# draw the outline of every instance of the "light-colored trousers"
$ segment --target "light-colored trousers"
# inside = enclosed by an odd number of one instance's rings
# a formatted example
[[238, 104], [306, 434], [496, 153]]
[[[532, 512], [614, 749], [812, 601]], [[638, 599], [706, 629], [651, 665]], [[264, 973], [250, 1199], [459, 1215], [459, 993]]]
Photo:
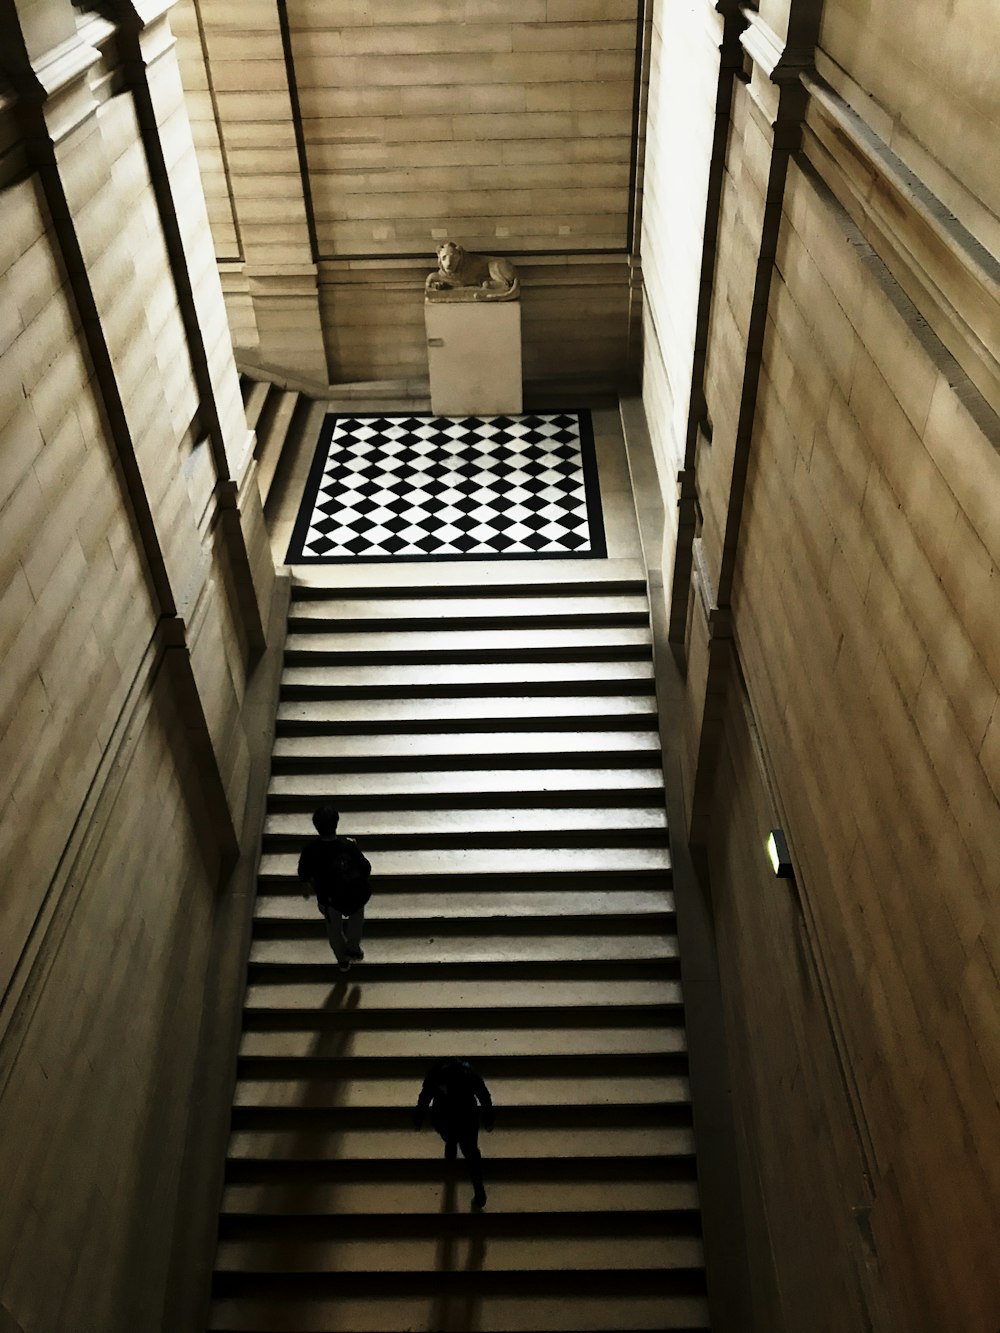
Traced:
[[331, 905], [324, 914], [327, 926], [327, 932], [330, 945], [339, 963], [346, 961], [360, 949], [364, 922], [364, 905], [349, 917], [344, 917]]

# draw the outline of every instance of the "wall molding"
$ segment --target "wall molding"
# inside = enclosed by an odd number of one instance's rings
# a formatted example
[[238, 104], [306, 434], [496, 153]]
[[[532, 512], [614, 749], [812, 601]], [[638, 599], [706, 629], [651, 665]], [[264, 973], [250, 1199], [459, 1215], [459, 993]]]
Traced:
[[1000, 413], [1000, 259], [990, 253], [925, 182], [905, 164], [875, 128], [820, 76], [803, 75], [803, 83], [809, 94], [803, 148], [804, 156], [827, 185], [937, 337], [994, 410]]

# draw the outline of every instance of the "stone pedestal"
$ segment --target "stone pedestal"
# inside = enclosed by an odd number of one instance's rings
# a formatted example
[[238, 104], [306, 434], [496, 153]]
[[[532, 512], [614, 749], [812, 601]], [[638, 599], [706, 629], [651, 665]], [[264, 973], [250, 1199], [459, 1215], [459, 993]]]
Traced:
[[444, 415], [516, 414], [522, 411], [521, 311], [519, 301], [470, 301], [452, 302], [427, 300], [425, 306], [432, 411]]

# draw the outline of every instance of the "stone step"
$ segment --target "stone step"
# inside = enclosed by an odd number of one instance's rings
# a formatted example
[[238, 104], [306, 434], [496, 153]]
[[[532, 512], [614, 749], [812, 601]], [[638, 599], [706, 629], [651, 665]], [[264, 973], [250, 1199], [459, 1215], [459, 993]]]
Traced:
[[290, 608], [288, 631], [298, 633], [323, 632], [380, 631], [396, 634], [410, 629], [432, 634], [442, 630], [502, 629], [519, 631], [537, 626], [548, 628], [600, 625], [647, 626], [650, 618], [645, 594], [634, 596], [614, 595], [594, 596], [587, 590], [570, 596], [531, 589], [526, 596], [498, 596], [488, 586], [471, 597], [424, 596], [408, 598], [383, 596], [367, 598], [335, 599], [296, 598]]
[[495, 767], [526, 767], [534, 760], [546, 765], [633, 765], [642, 761], [659, 763], [661, 745], [656, 730], [621, 730], [597, 731], [457, 732], [428, 734], [277, 736], [273, 749], [272, 772], [323, 768], [329, 771], [405, 767], [465, 767], [462, 761], [476, 760], [471, 769], [487, 760]]
[[241, 1273], [273, 1272], [342, 1274], [459, 1271], [507, 1272], [545, 1270], [568, 1272], [595, 1269], [633, 1270], [648, 1269], [664, 1270], [702, 1267], [705, 1260], [700, 1236], [663, 1234], [647, 1236], [494, 1236], [486, 1244], [477, 1236], [452, 1236], [431, 1233], [404, 1239], [334, 1239], [302, 1242], [280, 1238], [227, 1240], [220, 1244], [215, 1264], [218, 1272]]
[[[340, 821], [339, 832], [359, 840], [366, 847], [383, 838], [472, 838], [482, 834], [495, 834], [510, 837], [532, 833], [561, 841], [563, 835], [579, 832], [611, 834], [626, 831], [638, 833], [653, 839], [667, 831], [665, 809], [655, 807], [574, 807], [510, 809], [485, 807], [463, 807], [458, 811], [397, 808], [391, 811], [376, 809], [355, 808]], [[309, 812], [282, 812], [269, 814], [265, 819], [264, 836], [272, 840], [291, 839], [300, 843], [316, 834]]]
[[564, 806], [582, 801], [608, 806], [664, 804], [663, 777], [659, 755], [650, 753], [642, 764], [617, 767], [446, 768], [430, 770], [423, 767], [390, 771], [319, 773], [273, 773], [268, 788], [268, 808], [314, 810], [319, 803], [332, 800], [342, 811], [383, 803], [387, 807], [453, 808], [482, 805], [485, 797], [493, 807], [519, 808], [528, 805]]
[[293, 442], [309, 412], [310, 400], [293, 390], [280, 390], [274, 411], [270, 413], [270, 403], [262, 415], [260, 424], [264, 434], [258, 445], [258, 483], [262, 500], [266, 504], [285, 448]]
[[[331, 1185], [345, 1186], [353, 1183], [401, 1185], [466, 1179], [467, 1167], [457, 1159], [455, 1167], [443, 1160], [440, 1138], [434, 1130], [411, 1131], [415, 1139], [428, 1138], [435, 1147], [434, 1155], [399, 1158], [383, 1162], [367, 1159], [269, 1160], [226, 1159], [226, 1184], [258, 1186], [278, 1185], [291, 1190], [304, 1186], [319, 1189]], [[694, 1156], [620, 1158], [608, 1155], [585, 1158], [493, 1157], [490, 1153], [491, 1135], [485, 1131], [480, 1139], [483, 1156], [489, 1160], [488, 1174], [492, 1184], [537, 1182], [552, 1185], [566, 1181], [582, 1183], [612, 1179], [619, 1183], [639, 1182], [669, 1185], [696, 1179]], [[356, 1121], [363, 1109], [339, 1108], [327, 1115]], [[411, 1118], [407, 1108], [395, 1112], [398, 1122]], [[384, 1108], [373, 1108], [370, 1113], [376, 1120], [387, 1114]], [[335, 1143], [336, 1130], [329, 1139]]]
[[[603, 1069], [595, 1074], [577, 1073], [572, 1077], [559, 1077], [541, 1072], [529, 1077], [509, 1077], [499, 1074], [490, 1079], [490, 1092], [497, 1107], [528, 1106], [584, 1106], [689, 1103], [690, 1089], [686, 1075], [650, 1073], [611, 1077]], [[308, 1076], [297, 1078], [238, 1079], [234, 1094], [233, 1106], [301, 1109], [348, 1110], [359, 1107], [414, 1107], [421, 1083], [421, 1078], [372, 1076], [351, 1078]]]
[[[570, 934], [480, 934], [474, 928], [459, 934], [438, 930], [429, 922], [423, 935], [396, 937], [373, 935], [367, 939], [364, 976], [372, 975], [374, 969], [414, 964], [434, 965], [507, 964], [543, 965], [554, 962], [646, 961], [678, 959], [677, 937], [659, 934], [607, 934], [592, 930]], [[268, 967], [289, 968], [293, 967], [333, 969], [336, 963], [327, 939], [318, 935], [294, 938], [255, 938], [251, 946], [249, 961], [255, 979], [260, 978], [260, 969]]]
[[[422, 881], [447, 883], [457, 878], [501, 877], [508, 881], [515, 873], [520, 877], [542, 875], [605, 875], [622, 879], [630, 875], [666, 875], [670, 869], [670, 852], [666, 846], [610, 848], [548, 847], [515, 847], [501, 854], [494, 849], [458, 848], [420, 848], [403, 851], [371, 851], [372, 879], [398, 879], [408, 881], [411, 888], [416, 888]], [[259, 876], [262, 886], [273, 880], [297, 881], [298, 854], [294, 852], [267, 852], [260, 859]]]
[[[307, 1181], [227, 1184], [221, 1209], [226, 1215], [254, 1213], [302, 1216], [412, 1214], [439, 1213], [453, 1191], [440, 1170], [419, 1181]], [[548, 1180], [533, 1169], [531, 1180], [508, 1180], [492, 1185], [490, 1207], [508, 1212], [574, 1212], [592, 1209], [634, 1212], [697, 1208], [697, 1185], [694, 1180], [622, 1179], [612, 1172], [607, 1179]]]
[[602, 1059], [606, 1057], [662, 1056], [687, 1052], [683, 1026], [653, 1025], [634, 1028], [625, 1027], [581, 1028], [554, 1025], [528, 1030], [485, 1027], [485, 1023], [464, 1029], [428, 1030], [417, 1035], [409, 1029], [359, 1030], [353, 1034], [348, 1052], [344, 1050], [342, 1035], [336, 1030], [308, 1028], [243, 1032], [239, 1052], [241, 1060], [350, 1058], [355, 1061], [397, 1060], [415, 1057], [425, 1062], [464, 1051], [476, 1051], [476, 1062], [524, 1057], [554, 1059]]
[[393, 1015], [392, 1026], [401, 1026], [404, 1015], [412, 1026], [469, 1026], [470, 1013], [490, 1011], [490, 1023], [499, 1024], [501, 1016], [518, 1021], [544, 1013], [548, 1026], [557, 1014], [560, 1022], [583, 1021], [586, 1014], [610, 1015], [619, 1024], [639, 1017], [644, 1021], [661, 1021], [667, 1012], [682, 1009], [681, 984], [673, 978], [609, 981], [592, 979], [480, 980], [441, 978], [431, 985], [415, 980], [373, 978], [367, 979], [363, 987], [346, 978], [336, 987], [314, 980], [252, 983], [246, 988], [245, 1015], [288, 1014], [333, 1026], [349, 1023], [363, 1027], [367, 1016]]
[[[606, 1105], [617, 1105], [632, 1079], [687, 1076], [687, 1052], [682, 1042], [676, 1049], [641, 1052], [488, 1054], [473, 1039], [472, 1046], [458, 1049], [474, 1051], [477, 1070], [492, 1088], [497, 1081], [554, 1079], [591, 1081], [599, 1076], [613, 1090]], [[327, 1030], [308, 1055], [239, 1056], [238, 1077], [251, 1082], [322, 1080], [328, 1082], [381, 1079], [404, 1083], [417, 1093], [433, 1058], [426, 1052], [424, 1041], [413, 1039], [408, 1052], [390, 1056], [361, 1055], [334, 1030]], [[455, 1052], [454, 1044], [446, 1054]]]
[[[575, 1105], [543, 1104], [504, 1106], [502, 1120], [504, 1130], [555, 1134], [576, 1131], [613, 1135], [624, 1130], [692, 1128], [692, 1108], [688, 1101]], [[341, 1135], [362, 1132], [408, 1134], [420, 1137], [412, 1127], [412, 1108], [365, 1106], [352, 1107], [292, 1106], [233, 1106], [231, 1114], [232, 1133], [252, 1132], [295, 1133], [315, 1139], [325, 1135], [328, 1145], [338, 1141]], [[362, 1165], [356, 1167], [338, 1158], [339, 1166], [329, 1168], [335, 1176], [343, 1175], [343, 1179], [390, 1175], [394, 1167], [374, 1159], [365, 1159]], [[436, 1169], [441, 1157], [440, 1140], [431, 1134], [434, 1152], [429, 1155], [414, 1152], [398, 1160], [403, 1176], [417, 1169], [404, 1163], [433, 1160]], [[619, 1168], [627, 1175], [630, 1169], [625, 1159], [612, 1158], [604, 1154], [595, 1154], [593, 1169], [612, 1173]], [[527, 1177], [533, 1177], [537, 1155], [528, 1153], [518, 1170]], [[550, 1163], [550, 1171], [558, 1174], [552, 1155], [542, 1155]], [[307, 1174], [314, 1175], [307, 1162]], [[568, 1168], [558, 1168], [566, 1176]]]
[[244, 395], [244, 410], [248, 427], [255, 430], [272, 386], [269, 382], [249, 379], [240, 385]]
[[284, 699], [312, 697], [345, 698], [477, 697], [507, 694], [514, 687], [521, 695], [544, 694], [564, 696], [576, 693], [654, 692], [652, 659], [639, 660], [572, 662], [483, 662], [471, 664], [399, 664], [392, 662], [355, 666], [285, 666], [280, 690]]
[[[488, 894], [451, 891], [445, 900], [437, 893], [398, 892], [374, 894], [366, 910], [366, 931], [370, 933], [385, 923], [405, 923], [415, 930], [422, 922], [505, 922], [524, 918], [550, 921], [592, 919], [596, 929], [609, 918], [636, 919], [652, 918], [657, 924], [673, 918], [674, 907], [673, 893], [665, 889], [634, 889], [623, 879], [621, 890], [596, 892], [575, 888], [560, 890], [498, 890]], [[321, 933], [325, 928], [313, 897], [262, 894], [257, 897], [254, 915], [259, 928], [271, 923], [314, 927]]]
[[707, 1302], [704, 1297], [636, 1294], [628, 1287], [634, 1283], [634, 1272], [621, 1274], [622, 1290], [613, 1294], [542, 1297], [535, 1291], [520, 1295], [508, 1285], [505, 1294], [471, 1294], [466, 1297], [450, 1297], [442, 1291], [443, 1276], [435, 1294], [415, 1296], [386, 1294], [384, 1287], [378, 1295], [318, 1297], [230, 1297], [213, 1300], [207, 1333], [403, 1333], [416, 1329], [475, 1328], [478, 1333], [575, 1333], [599, 1333], [603, 1330], [657, 1330], [663, 1333], [696, 1333], [710, 1328]]
[[[294, 601], [316, 598], [371, 597], [399, 592], [409, 596], [426, 595], [438, 597], [449, 591], [461, 597], [470, 590], [478, 592], [483, 586], [483, 567], [481, 561], [435, 561], [431, 580], [426, 563], [389, 561], [372, 564], [341, 564], [336, 567], [336, 587], [327, 585], [328, 571], [305, 565], [296, 569], [291, 595]], [[558, 560], [504, 559], [502, 577], [488, 585], [492, 595], [516, 595], [521, 592], [538, 589], [559, 595], [576, 586], [591, 591], [642, 594], [646, 588], [645, 568], [638, 559], [567, 558]]]
[[497, 662], [632, 659], [647, 658], [651, 653], [651, 633], [648, 627], [601, 627], [530, 629], [471, 630], [407, 631], [391, 634], [373, 632], [317, 633], [292, 633], [287, 636], [284, 658], [285, 665], [314, 665], [321, 662], [339, 664], [443, 662]]
[[287, 700], [280, 703], [277, 712], [277, 731], [280, 736], [300, 733], [339, 734], [423, 733], [455, 730], [493, 731], [501, 724], [509, 731], [519, 732], [539, 727], [593, 731], [601, 728], [657, 727], [656, 696], [643, 695], [494, 697], [487, 699], [439, 699], [411, 698], [403, 700]]
[[[442, 1153], [439, 1137], [412, 1129], [368, 1128], [318, 1131], [300, 1127], [296, 1129], [241, 1129], [231, 1135], [228, 1151], [230, 1160], [323, 1162], [328, 1160], [369, 1162], [383, 1164], [400, 1160], [423, 1159], [440, 1161]], [[497, 1128], [483, 1141], [492, 1161], [508, 1158], [645, 1158], [657, 1156], [693, 1156], [695, 1148], [691, 1126], [625, 1126], [593, 1128], [568, 1127], [546, 1128], [532, 1125], [521, 1128]]]

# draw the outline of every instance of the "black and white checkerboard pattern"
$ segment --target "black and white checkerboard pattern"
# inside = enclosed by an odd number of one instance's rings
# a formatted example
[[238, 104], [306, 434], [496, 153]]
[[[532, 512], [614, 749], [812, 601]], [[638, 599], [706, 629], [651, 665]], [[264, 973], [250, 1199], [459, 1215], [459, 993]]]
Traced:
[[288, 553], [287, 562], [356, 560], [603, 556], [606, 552], [589, 412], [557, 411], [513, 416], [447, 417], [430, 414], [327, 415]]

